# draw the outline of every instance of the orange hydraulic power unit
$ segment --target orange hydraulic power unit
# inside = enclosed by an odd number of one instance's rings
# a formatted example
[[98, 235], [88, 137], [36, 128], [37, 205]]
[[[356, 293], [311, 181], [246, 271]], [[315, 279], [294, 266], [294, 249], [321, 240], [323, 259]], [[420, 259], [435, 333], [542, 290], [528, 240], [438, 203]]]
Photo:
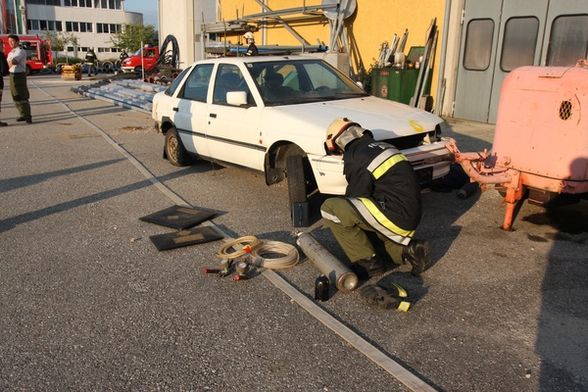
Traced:
[[506, 208], [502, 229], [511, 230], [516, 204], [526, 196], [535, 203], [544, 204], [560, 194], [573, 194], [582, 197], [588, 197], [588, 62], [581, 59], [575, 67], [523, 67], [513, 70], [503, 82], [492, 150], [474, 153], [461, 153], [453, 141], [448, 146], [471, 179], [480, 183], [482, 190], [493, 184], [504, 193]]

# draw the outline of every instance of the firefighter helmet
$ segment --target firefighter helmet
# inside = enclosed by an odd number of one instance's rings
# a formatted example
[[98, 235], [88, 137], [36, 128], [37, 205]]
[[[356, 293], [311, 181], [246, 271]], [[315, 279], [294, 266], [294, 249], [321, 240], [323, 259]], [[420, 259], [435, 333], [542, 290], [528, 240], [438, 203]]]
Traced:
[[350, 142], [362, 136], [365, 130], [358, 124], [346, 118], [338, 118], [331, 123], [327, 129], [327, 133], [326, 144], [329, 151], [334, 152], [338, 149], [345, 152], [345, 146]]
[[252, 32], [251, 31], [249, 31], [247, 32], [242, 36], [247, 40], [254, 40], [254, 36]]

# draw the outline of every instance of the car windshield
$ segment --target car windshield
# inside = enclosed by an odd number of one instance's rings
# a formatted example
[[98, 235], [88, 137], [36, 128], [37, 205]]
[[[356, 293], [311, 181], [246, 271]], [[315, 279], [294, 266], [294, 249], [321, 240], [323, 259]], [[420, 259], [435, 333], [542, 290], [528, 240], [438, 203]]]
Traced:
[[317, 102], [367, 96], [368, 94], [347, 77], [324, 61], [320, 60], [292, 60], [290, 61], [256, 62], [246, 64], [249, 71], [257, 86], [266, 106], [273, 106]]

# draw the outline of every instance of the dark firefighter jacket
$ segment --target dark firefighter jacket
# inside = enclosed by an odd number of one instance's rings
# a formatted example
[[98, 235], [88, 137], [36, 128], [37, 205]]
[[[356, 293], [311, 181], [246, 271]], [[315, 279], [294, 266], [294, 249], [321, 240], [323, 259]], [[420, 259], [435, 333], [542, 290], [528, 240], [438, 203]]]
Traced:
[[405, 156], [398, 151], [395, 147], [387, 143], [375, 141], [367, 131], [362, 137], [349, 143], [344, 154], [344, 173], [348, 183], [345, 195], [370, 226], [385, 236], [398, 243], [408, 245], [421, 218], [421, 206], [420, 187], [412, 166]]

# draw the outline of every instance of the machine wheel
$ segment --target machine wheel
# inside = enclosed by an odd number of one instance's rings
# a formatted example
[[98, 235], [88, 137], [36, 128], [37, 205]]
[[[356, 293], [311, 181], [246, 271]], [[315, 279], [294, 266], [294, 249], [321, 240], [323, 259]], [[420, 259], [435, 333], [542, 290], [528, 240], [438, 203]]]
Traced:
[[178, 167], [189, 165], [191, 163], [191, 159], [190, 155], [183, 145], [179, 136], [175, 128], [170, 128], [166, 133], [165, 140], [165, 144], [164, 148], [166, 157], [171, 164]]
[[28, 76], [32, 74], [32, 70], [31, 69], [27, 64], [26, 69], [26, 75]]
[[134, 68], [134, 72], [139, 75], [141, 75], [143, 70], [141, 66], [138, 66]]

